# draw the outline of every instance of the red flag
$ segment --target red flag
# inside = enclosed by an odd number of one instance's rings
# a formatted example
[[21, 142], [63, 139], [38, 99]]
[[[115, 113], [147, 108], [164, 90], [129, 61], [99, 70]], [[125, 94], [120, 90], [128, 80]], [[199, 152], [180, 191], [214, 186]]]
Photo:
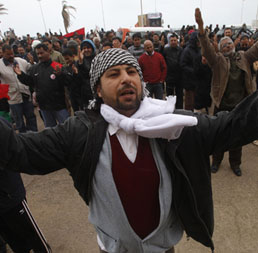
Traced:
[[69, 38], [74, 36], [75, 35], [85, 35], [85, 28], [80, 28], [82, 29], [79, 29], [73, 32], [65, 34], [63, 37], [65, 37]]
[[57, 62], [53, 61], [51, 64], [51, 66], [55, 71], [56, 69], [56, 68], [58, 65], [60, 69], [61, 69], [63, 65]]
[[8, 84], [0, 84], [0, 99], [7, 98], [9, 101], [10, 98], [8, 94], [9, 86]]

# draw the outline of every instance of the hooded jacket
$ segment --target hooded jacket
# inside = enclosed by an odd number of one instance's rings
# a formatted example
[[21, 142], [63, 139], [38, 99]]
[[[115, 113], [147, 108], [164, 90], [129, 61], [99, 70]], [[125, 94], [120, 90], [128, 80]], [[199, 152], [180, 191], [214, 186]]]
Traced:
[[92, 54], [89, 56], [84, 56], [82, 64], [77, 64], [79, 72], [80, 77], [82, 80], [81, 89], [82, 103], [85, 108], [88, 106], [89, 100], [91, 100], [93, 98], [91, 89], [90, 84], [90, 78], [89, 74], [91, 66], [91, 63], [95, 55], [96, 48], [94, 44], [91, 40], [87, 39], [85, 39], [81, 44], [81, 50], [83, 49], [83, 45], [86, 44], [90, 45], [92, 48]]

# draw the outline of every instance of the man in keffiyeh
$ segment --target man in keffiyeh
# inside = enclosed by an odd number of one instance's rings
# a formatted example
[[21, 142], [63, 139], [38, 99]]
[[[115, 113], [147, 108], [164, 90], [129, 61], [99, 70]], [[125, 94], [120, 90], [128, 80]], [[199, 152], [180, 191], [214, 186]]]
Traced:
[[127, 51], [114, 48], [98, 54], [94, 59], [91, 66], [91, 86], [94, 96], [89, 108], [84, 112], [77, 112], [76, 116], [68, 119], [65, 123], [36, 134], [28, 133], [22, 136], [18, 135], [0, 123], [0, 161], [6, 168], [32, 174], [45, 174], [63, 168], [67, 168], [74, 181], [75, 187], [90, 209], [89, 219], [96, 229], [100, 252], [117, 253], [125, 252], [134, 253], [172, 253], [176, 244], [181, 240], [184, 231], [191, 238], [214, 250], [212, 238], [214, 224], [210, 166], [209, 157], [215, 150], [227, 150], [233, 147], [246, 144], [258, 138], [258, 96], [257, 92], [246, 99], [230, 113], [224, 111], [217, 116], [211, 117], [181, 110], [174, 110], [176, 97], [168, 97], [166, 101], [149, 98], [143, 81], [141, 69], [136, 59]]

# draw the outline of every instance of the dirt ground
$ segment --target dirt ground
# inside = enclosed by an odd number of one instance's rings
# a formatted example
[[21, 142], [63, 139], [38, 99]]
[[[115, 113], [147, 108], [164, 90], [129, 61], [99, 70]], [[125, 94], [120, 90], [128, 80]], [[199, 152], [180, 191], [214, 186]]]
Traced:
[[[213, 174], [212, 179], [215, 216], [215, 230], [213, 238], [215, 245], [215, 253], [254, 253], [258, 252], [258, 146], [250, 144], [243, 148], [242, 177], [236, 177], [229, 168], [228, 157], [226, 154], [220, 169], [217, 174]], [[93, 227], [88, 221], [88, 208], [73, 187], [73, 183], [67, 171], [64, 169], [44, 176], [35, 176], [23, 175], [24, 182], [27, 192], [27, 197], [29, 206], [37, 222], [52, 248], [54, 253], [99, 253], [96, 241], [96, 234]], [[185, 235], [180, 243], [176, 246], [176, 253], [204, 253], [211, 251], [192, 239], [188, 240]]]

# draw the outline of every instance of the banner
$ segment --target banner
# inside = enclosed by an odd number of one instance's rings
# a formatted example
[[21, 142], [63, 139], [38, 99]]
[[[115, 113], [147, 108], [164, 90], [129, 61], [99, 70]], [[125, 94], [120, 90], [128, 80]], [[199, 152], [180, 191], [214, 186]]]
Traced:
[[9, 101], [10, 98], [8, 94], [9, 86], [8, 84], [0, 84], [0, 99], [7, 98]]
[[77, 35], [85, 35], [85, 28], [80, 28], [82, 29], [79, 29], [73, 32], [65, 34], [63, 37], [69, 38], [74, 36]]

